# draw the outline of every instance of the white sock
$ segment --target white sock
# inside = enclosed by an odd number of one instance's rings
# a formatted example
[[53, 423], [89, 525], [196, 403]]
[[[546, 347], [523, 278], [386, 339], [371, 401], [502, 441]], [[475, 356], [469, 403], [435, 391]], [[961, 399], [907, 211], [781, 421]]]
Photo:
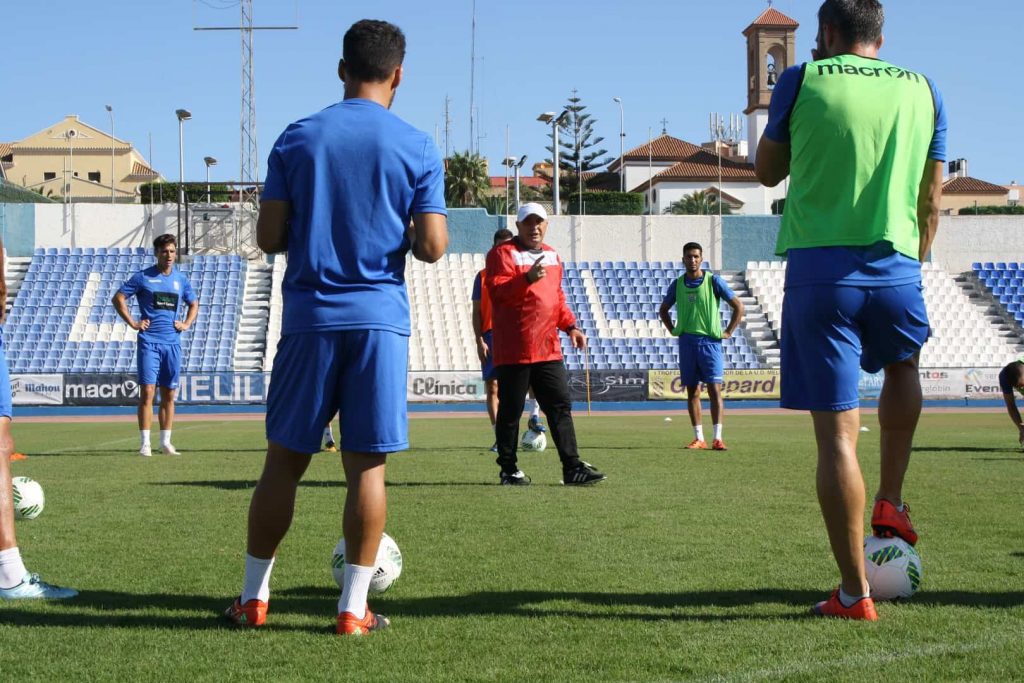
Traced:
[[722, 436], [722, 430], [723, 426], [720, 422], [719, 424], [713, 424], [714, 434], [714, 440], [721, 440]]
[[324, 429], [323, 435], [324, 441], [328, 443], [335, 443], [332, 426], [330, 422]]
[[251, 556], [247, 553], [245, 559], [245, 571], [243, 588], [240, 601], [243, 605], [250, 600], [255, 599], [265, 602], [269, 602], [270, 591], [269, 586], [270, 578], [275, 558], [262, 559]]
[[369, 586], [376, 567], [360, 566], [346, 563], [344, 573], [343, 589], [338, 604], [338, 613], [349, 612], [359, 619], [365, 617], [365, 611]]
[[140, 447], [146, 447], [150, 446], [150, 434], [149, 430], [140, 430]]
[[0, 551], [0, 588], [11, 588], [21, 583], [27, 571], [21, 557], [18, 546]]
[[535, 399], [528, 399], [527, 403], [531, 406], [530, 411], [531, 418], [539, 418], [540, 410], [538, 401]]
[[171, 434], [172, 430], [160, 430], [160, 438], [162, 447], [166, 447], [171, 445]]
[[852, 596], [848, 594], [840, 586], [839, 595], [839, 599], [842, 605], [847, 608], [851, 607], [860, 600], [870, 596], [866, 595]]
[[703, 428], [702, 425], [697, 425], [693, 427], [695, 436], [696, 439], [702, 441], [704, 440]]

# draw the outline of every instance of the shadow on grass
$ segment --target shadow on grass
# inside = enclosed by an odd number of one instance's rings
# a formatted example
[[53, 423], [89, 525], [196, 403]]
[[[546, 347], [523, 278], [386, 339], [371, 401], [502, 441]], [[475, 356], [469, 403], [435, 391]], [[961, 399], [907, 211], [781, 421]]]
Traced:
[[931, 446], [919, 447], [915, 446], [912, 452], [927, 452], [974, 453], [1007, 453], [1018, 452], [1017, 449], [1011, 448], [988, 447], [966, 446], [957, 447], [955, 446]]
[[[489, 591], [456, 596], [409, 598], [380, 596], [374, 600], [374, 606], [390, 616], [400, 617], [543, 616], [581, 619], [650, 621], [721, 622], [810, 618], [809, 606], [823, 597], [822, 591], [767, 588], [762, 589], [663, 593], [617, 593], [541, 591]], [[179, 594], [138, 594], [108, 591], [85, 591], [76, 598], [59, 604], [58, 609], [44, 612], [19, 609], [19, 603], [8, 603], [3, 610], [4, 624], [16, 626], [154, 628], [200, 630], [232, 628], [221, 616], [232, 598]], [[276, 591], [272, 597], [267, 631], [326, 632], [327, 626], [313, 627], [274, 622], [273, 614], [297, 614], [323, 619], [324, 624], [332, 624], [338, 590], [324, 586], [306, 586]], [[921, 593], [912, 600], [915, 605], [937, 607], [1009, 608], [1024, 605], [1024, 592], [993, 592], [938, 591]], [[792, 615], [744, 613], [705, 613], [705, 609], [740, 608], [774, 604], [792, 607]], [[564, 603], [579, 603], [579, 608], [566, 607]], [[558, 603], [549, 608], [544, 603]]]
[[[197, 481], [182, 481], [154, 482], [149, 485], [158, 486], [169, 486], [211, 488], [222, 490], [250, 490], [255, 488], [257, 480], [199, 480]], [[495, 481], [458, 482], [452, 481], [430, 482], [420, 482], [416, 481], [404, 482], [387, 481], [386, 486], [390, 488], [417, 487], [439, 487], [443, 488], [460, 487], [500, 487], [499, 483]], [[346, 481], [302, 480], [298, 486], [305, 488], [347, 488]], [[536, 484], [532, 486], [555, 486], [562, 488], [561, 484]]]

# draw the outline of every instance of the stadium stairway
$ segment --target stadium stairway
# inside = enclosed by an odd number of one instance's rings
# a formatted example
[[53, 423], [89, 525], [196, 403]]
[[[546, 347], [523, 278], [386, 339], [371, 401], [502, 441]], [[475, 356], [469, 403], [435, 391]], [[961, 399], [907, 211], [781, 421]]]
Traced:
[[239, 372], [260, 372], [263, 368], [267, 345], [268, 325], [270, 314], [273, 266], [250, 259], [247, 269], [242, 302], [242, 312], [234, 348], [234, 371]]
[[7, 296], [5, 313], [9, 314], [16, 298], [21, 288], [31, 263], [31, 257], [7, 257], [5, 253], [4, 258], [4, 271], [5, 281], [7, 288]]
[[264, 372], [271, 372], [278, 344], [280, 339], [282, 312], [282, 301], [281, 285], [284, 275], [287, 261], [285, 255], [277, 255], [274, 259], [271, 269], [270, 289], [268, 294], [269, 304], [263, 367]]
[[969, 299], [984, 310], [986, 318], [990, 326], [998, 331], [1019, 354], [1024, 353], [1024, 265], [1013, 263], [1008, 264], [974, 263], [971, 271], [964, 272], [955, 277], [955, 281]]

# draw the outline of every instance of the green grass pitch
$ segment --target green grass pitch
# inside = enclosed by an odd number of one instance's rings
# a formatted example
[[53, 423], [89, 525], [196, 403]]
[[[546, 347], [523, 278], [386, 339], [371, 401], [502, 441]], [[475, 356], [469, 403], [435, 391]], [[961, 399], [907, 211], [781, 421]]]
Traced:
[[[608, 482], [586, 489], [563, 488], [554, 450], [521, 456], [521, 466], [535, 481], [530, 488], [499, 487], [485, 417], [412, 419], [411, 448], [388, 463], [389, 531], [404, 552], [404, 574], [393, 588], [371, 604], [393, 619], [392, 630], [363, 640], [332, 636], [337, 591], [330, 572], [331, 552], [339, 536], [344, 487], [338, 455], [317, 455], [300, 490], [296, 517], [274, 569], [268, 626], [257, 632], [231, 630], [217, 618], [241, 588], [247, 505], [264, 457], [261, 421], [181, 422], [174, 433], [182, 458], [135, 456], [137, 433], [130, 416], [121, 423], [14, 424], [17, 448], [31, 457], [12, 465], [13, 473], [38, 479], [47, 493], [46, 509], [37, 520], [16, 523], [20, 544], [30, 570], [83, 593], [73, 602], [0, 603], [0, 678], [5, 681], [340, 681], [635, 681], [1004, 680], [1024, 677], [1024, 458], [1005, 414], [928, 414], [923, 417], [906, 489], [920, 536], [925, 578], [921, 592], [906, 604], [880, 604], [880, 622], [870, 624], [814, 619], [806, 614], [838, 581], [815, 499], [813, 442], [807, 415], [752, 415], [736, 410], [727, 415], [725, 454], [681, 450], [691, 437], [686, 416], [576, 417], [582, 455], [608, 474]], [[876, 416], [866, 415], [860, 450], [869, 496], [877, 483], [878, 433]]]

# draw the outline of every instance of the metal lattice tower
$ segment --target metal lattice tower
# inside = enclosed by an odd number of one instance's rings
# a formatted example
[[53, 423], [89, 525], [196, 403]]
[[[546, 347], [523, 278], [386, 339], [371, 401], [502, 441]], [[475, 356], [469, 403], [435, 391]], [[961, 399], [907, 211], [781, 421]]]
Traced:
[[241, 40], [241, 108], [240, 131], [240, 180], [243, 184], [240, 190], [240, 204], [251, 206], [253, 210], [258, 209], [259, 194], [258, 190], [259, 170], [255, 98], [253, 35], [253, 13], [252, 0], [240, 0], [241, 20], [240, 28]]

